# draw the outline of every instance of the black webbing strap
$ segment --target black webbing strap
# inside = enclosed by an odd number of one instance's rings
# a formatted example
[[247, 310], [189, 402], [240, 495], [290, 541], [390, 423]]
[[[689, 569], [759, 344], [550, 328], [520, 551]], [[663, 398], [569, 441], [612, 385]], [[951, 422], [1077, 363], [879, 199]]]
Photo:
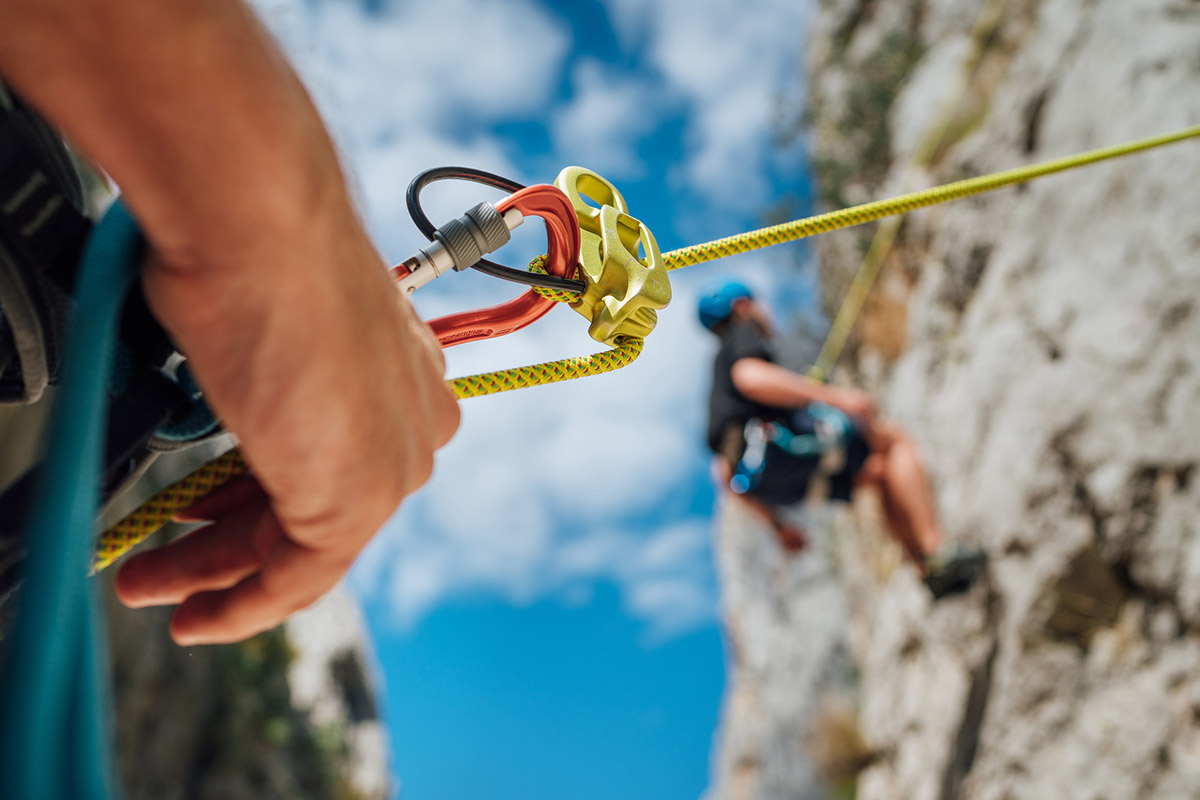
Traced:
[[91, 225], [81, 210], [81, 191], [78, 176], [61, 140], [38, 116], [0, 86], [0, 402], [34, 402], [56, 377], [65, 316], [79, 251]]
[[[69, 154], [56, 133], [0, 84], [0, 403], [33, 403], [56, 378], [78, 261], [91, 224], [83, 212], [80, 182]], [[156, 433], [169, 423], [176, 423], [195, 411], [197, 400], [181, 386], [169, 366], [179, 359], [167, 335], [151, 315], [139, 290], [133, 290], [125, 304], [120, 325], [117, 369], [111, 379], [104, 473], [98, 477], [106, 499], [140, 471]], [[17, 585], [25, 549], [20, 525], [38, 467], [34, 466], [0, 492], [0, 635], [9, 598]]]

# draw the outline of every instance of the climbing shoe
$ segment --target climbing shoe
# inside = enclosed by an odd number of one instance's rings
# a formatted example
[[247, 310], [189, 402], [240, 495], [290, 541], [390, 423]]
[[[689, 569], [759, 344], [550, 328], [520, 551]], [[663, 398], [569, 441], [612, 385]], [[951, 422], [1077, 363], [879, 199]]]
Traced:
[[935, 600], [948, 596], [965, 592], [982, 576], [987, 562], [987, 555], [979, 546], [957, 542], [946, 546], [925, 560], [926, 576], [924, 580]]

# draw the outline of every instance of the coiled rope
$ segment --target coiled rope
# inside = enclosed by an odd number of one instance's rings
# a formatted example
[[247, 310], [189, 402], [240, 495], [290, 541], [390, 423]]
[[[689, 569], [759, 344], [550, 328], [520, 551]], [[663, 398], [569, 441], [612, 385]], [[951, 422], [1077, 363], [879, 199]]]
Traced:
[[[670, 251], [663, 255], [669, 271], [852, 226], [1024, 182], [1103, 161], [1110, 160], [1200, 136], [1200, 125], [1174, 132], [964, 180], [809, 217]], [[159, 493], [131, 515], [101, 534], [93, 569], [103, 569], [199, 497], [247, 470], [247, 466], [235, 449]], [[642, 350], [643, 340], [623, 336], [615, 348], [590, 356], [578, 357], [468, 376], [449, 381], [450, 386], [459, 398], [474, 397], [601, 374], [623, 367], [635, 360]], [[573, 303], [579, 295], [559, 290], [537, 289], [540, 294], [560, 302]], [[540, 268], [536, 259], [531, 268]]]

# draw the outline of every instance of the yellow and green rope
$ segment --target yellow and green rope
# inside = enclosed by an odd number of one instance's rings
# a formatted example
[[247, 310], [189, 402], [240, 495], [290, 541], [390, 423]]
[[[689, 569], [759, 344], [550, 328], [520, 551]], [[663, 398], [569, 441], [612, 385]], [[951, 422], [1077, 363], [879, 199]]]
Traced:
[[[1200, 125], [1183, 130], [965, 180], [818, 215], [671, 251], [664, 254], [669, 271], [891, 216], [1046, 176], [1200, 136]], [[102, 569], [200, 497], [246, 471], [248, 467], [235, 449], [155, 495], [151, 500], [100, 536], [94, 568]], [[612, 349], [593, 355], [484, 373], [448, 381], [459, 398], [475, 397], [609, 372], [633, 362], [642, 350], [644, 340], [622, 336]], [[577, 294], [538, 289], [541, 294], [562, 303], [577, 300]], [[536, 259], [532, 269], [541, 268]]]
[[1200, 125], [1183, 130], [977, 177], [821, 214], [671, 251], [664, 254], [668, 269], [672, 270], [868, 222], [883, 218], [1029, 181], [1037, 178], [1120, 157], [1200, 136]]

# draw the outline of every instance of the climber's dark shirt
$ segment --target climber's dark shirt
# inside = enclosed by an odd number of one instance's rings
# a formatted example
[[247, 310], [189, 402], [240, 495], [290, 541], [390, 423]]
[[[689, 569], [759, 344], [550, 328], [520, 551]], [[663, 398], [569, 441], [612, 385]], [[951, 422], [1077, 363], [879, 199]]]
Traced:
[[[816, 430], [814, 418], [805, 407], [785, 409], [757, 403], [743, 396], [732, 383], [732, 367], [741, 358], [757, 358], [776, 363], [769, 341], [754, 323], [734, 321], [722, 333], [720, 349], [715, 359], [707, 436], [709, 447], [727, 460], [732, 470], [740, 461], [745, 445], [743, 434], [746, 422], [752, 418], [781, 425], [795, 434], [812, 434]], [[765, 461], [756, 486], [748, 493], [768, 506], [787, 506], [805, 499], [810, 481], [817, 472], [820, 457], [815, 455], [794, 456], [775, 445], [769, 445], [765, 452]], [[849, 501], [857, 476], [869, 454], [869, 448], [857, 428], [852, 425], [845, 446], [845, 461], [837, 471], [825, 476], [829, 481], [827, 496], [834, 500]]]
[[789, 414], [786, 410], [766, 406], [750, 400], [740, 393], [734, 385], [731, 372], [734, 364], [742, 358], [756, 358], [774, 363], [775, 359], [768, 339], [753, 322], [732, 320], [722, 332], [720, 349], [714, 361], [712, 387], [710, 395], [707, 440], [710, 448], [715, 452], [721, 452], [723, 440], [730, 426], [743, 427], [748, 420], [756, 417], [765, 421], [785, 418]]

